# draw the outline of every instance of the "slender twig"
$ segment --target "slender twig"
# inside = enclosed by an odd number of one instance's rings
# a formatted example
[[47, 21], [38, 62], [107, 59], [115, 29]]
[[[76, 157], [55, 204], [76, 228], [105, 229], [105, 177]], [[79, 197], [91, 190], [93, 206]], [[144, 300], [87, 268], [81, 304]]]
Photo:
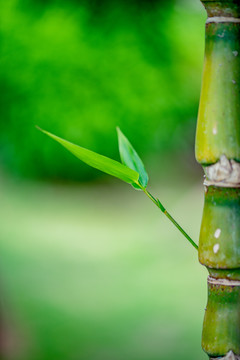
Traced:
[[142, 187], [143, 192], [147, 195], [156, 206], [165, 214], [168, 218], [177, 228], [185, 237], [191, 244], [196, 250], [198, 250], [198, 246], [191, 238], [176, 221], [169, 213], [162, 204], [159, 199], [156, 199], [151, 193], [147, 191], [147, 189]]

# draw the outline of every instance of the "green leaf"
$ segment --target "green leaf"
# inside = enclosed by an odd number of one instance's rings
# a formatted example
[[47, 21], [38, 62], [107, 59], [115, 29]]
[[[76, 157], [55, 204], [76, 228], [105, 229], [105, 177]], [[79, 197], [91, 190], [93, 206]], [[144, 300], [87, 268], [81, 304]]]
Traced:
[[[118, 139], [120, 156], [122, 163], [132, 169], [139, 173], [139, 183], [143, 186], [145, 189], [148, 183], [148, 175], [145, 169], [142, 161], [137, 153], [131, 144], [126, 137], [117, 126]], [[133, 186], [136, 188], [140, 188], [139, 186], [134, 184]]]
[[78, 158], [87, 164], [97, 169], [131, 184], [138, 184], [139, 173], [122, 164], [121, 163], [99, 154], [74, 144], [57, 136], [38, 127], [37, 128], [41, 131], [50, 137], [58, 142]]

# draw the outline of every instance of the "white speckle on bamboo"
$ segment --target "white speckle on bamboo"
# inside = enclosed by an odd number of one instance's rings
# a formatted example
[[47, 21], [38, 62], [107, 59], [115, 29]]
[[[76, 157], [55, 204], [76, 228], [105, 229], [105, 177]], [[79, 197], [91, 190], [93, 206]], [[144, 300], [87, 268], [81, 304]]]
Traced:
[[238, 56], [238, 51], [233, 51], [233, 55], [236, 56]]
[[212, 131], [214, 136], [215, 135], [217, 134], [217, 130], [216, 126], [215, 126]]
[[218, 228], [218, 230], [217, 228], [214, 234], [214, 236], [217, 240], [219, 238], [221, 233], [221, 229]]
[[236, 81], [234, 80], [231, 81], [233, 82], [231, 83], [236, 84]]
[[219, 250], [219, 246], [220, 248], [219, 244], [215, 244], [213, 247], [213, 252], [216, 254]]

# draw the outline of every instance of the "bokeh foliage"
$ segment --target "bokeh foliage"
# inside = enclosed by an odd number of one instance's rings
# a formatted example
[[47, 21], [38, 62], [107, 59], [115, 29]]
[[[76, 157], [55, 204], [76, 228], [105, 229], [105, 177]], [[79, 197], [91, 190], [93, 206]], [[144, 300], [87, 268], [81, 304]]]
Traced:
[[84, 165], [80, 167], [74, 158], [59, 148], [55, 143], [44, 137], [33, 127], [36, 124], [69, 140], [103, 154], [118, 159], [115, 128], [118, 124], [133, 143], [143, 158], [152, 154], [172, 150], [178, 152], [183, 149], [192, 150], [199, 95], [203, 54], [204, 13], [198, 0], [184, 1], [121, 1], [33, 0], [0, 0], [1, 6], [0, 38], [1, 44], [0, 88], [1, 92], [0, 160], [4, 167], [15, 174], [27, 177], [67, 178], [85, 180], [96, 176], [96, 172]]

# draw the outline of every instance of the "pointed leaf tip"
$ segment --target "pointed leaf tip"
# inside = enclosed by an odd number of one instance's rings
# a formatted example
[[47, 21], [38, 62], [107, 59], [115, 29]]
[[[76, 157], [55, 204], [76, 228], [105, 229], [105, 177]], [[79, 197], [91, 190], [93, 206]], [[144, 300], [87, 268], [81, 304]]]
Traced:
[[[141, 159], [129, 141], [126, 137], [122, 132], [118, 126], [117, 129], [120, 157], [123, 164], [127, 166], [131, 169], [134, 170], [139, 173], [139, 182], [145, 189], [148, 183], [148, 175]], [[136, 184], [134, 187], [136, 188]]]
[[108, 174], [118, 178], [127, 183], [132, 184], [138, 184], [139, 174], [138, 172], [116, 161], [104, 156], [87, 149], [74, 144], [51, 133], [47, 131], [42, 129], [37, 126], [37, 129], [50, 137], [59, 143], [78, 158], [90, 166]]

